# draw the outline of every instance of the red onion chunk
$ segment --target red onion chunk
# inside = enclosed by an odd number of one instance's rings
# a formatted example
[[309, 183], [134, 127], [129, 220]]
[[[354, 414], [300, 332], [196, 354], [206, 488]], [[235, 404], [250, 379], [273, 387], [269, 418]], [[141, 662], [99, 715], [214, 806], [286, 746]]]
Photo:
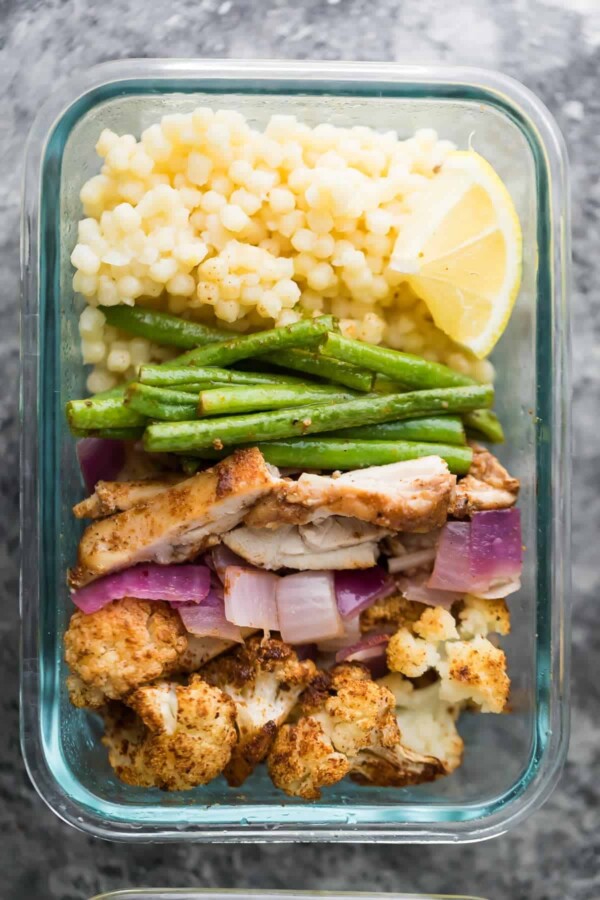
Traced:
[[280, 578], [277, 587], [277, 604], [281, 636], [283, 640], [291, 644], [305, 644], [339, 636], [344, 633], [344, 625], [338, 611], [333, 572], [306, 571]]
[[427, 583], [427, 587], [448, 591], [459, 591], [464, 592], [469, 590], [472, 582], [470, 570], [470, 522], [447, 522], [442, 529], [433, 571]]
[[319, 651], [326, 654], [335, 653], [358, 642], [361, 638], [360, 623], [360, 615], [356, 615], [354, 618], [343, 620], [344, 631], [341, 636], [319, 641], [318, 646]]
[[76, 452], [83, 479], [87, 489], [92, 493], [98, 480], [115, 480], [125, 463], [125, 445], [123, 441], [118, 440], [95, 438], [85, 438], [78, 441], [76, 445]]
[[246, 561], [240, 557], [223, 544], [219, 544], [210, 551], [213, 567], [223, 584], [225, 580], [225, 571], [228, 566], [247, 566]]
[[225, 615], [224, 600], [212, 588], [209, 594], [201, 604], [179, 604], [175, 607], [180, 615], [184, 626], [188, 632], [201, 637], [212, 637], [241, 643], [243, 639], [240, 627], [228, 621]]
[[390, 636], [383, 634], [372, 634], [351, 646], [339, 651], [336, 655], [336, 662], [359, 662], [368, 667], [374, 677], [382, 677], [387, 669], [386, 651]]
[[224, 590], [225, 615], [228, 621], [236, 625], [251, 628], [278, 631], [279, 627], [276, 596], [279, 577], [275, 574], [257, 569], [237, 566], [228, 566], [225, 571]]
[[362, 570], [352, 570], [338, 571], [334, 573], [338, 609], [343, 619], [354, 617], [380, 599], [390, 595], [394, 592], [394, 582], [382, 568], [377, 566]]
[[502, 510], [484, 511], [474, 515], [471, 524], [471, 572], [474, 578], [487, 584], [500, 579], [511, 579], [520, 575], [522, 568], [522, 547], [520, 510], [516, 508]]
[[440, 606], [449, 611], [453, 604], [464, 596], [464, 592], [457, 592], [435, 589], [428, 587], [427, 581], [428, 575], [422, 575], [411, 578], [406, 577], [398, 578], [396, 582], [398, 588], [407, 600], [418, 602], [432, 606]]
[[148, 600], [162, 600], [174, 603], [189, 603], [198, 604], [207, 597], [210, 587], [210, 571], [206, 566], [196, 565], [179, 565], [163, 566], [152, 564], [135, 566], [99, 579], [71, 593], [73, 603], [86, 614], [95, 612], [114, 600], [126, 597]]
[[443, 527], [433, 571], [427, 583], [428, 587], [441, 590], [467, 592], [483, 596], [491, 591], [497, 596], [504, 596], [517, 589], [522, 567], [522, 547], [519, 509], [477, 512], [470, 523], [450, 522]]

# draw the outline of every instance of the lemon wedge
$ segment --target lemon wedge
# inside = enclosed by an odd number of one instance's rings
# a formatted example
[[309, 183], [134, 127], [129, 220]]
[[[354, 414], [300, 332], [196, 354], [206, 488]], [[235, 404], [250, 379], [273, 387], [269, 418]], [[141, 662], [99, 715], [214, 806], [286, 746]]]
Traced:
[[437, 326], [454, 340], [468, 349], [479, 358], [487, 356], [505, 330], [520, 286], [522, 262], [522, 236], [519, 220], [511, 198], [504, 184], [490, 164], [476, 152], [456, 151], [449, 154], [440, 171], [421, 194], [409, 217], [403, 224], [392, 253], [390, 268], [404, 274], [411, 287], [426, 303]]

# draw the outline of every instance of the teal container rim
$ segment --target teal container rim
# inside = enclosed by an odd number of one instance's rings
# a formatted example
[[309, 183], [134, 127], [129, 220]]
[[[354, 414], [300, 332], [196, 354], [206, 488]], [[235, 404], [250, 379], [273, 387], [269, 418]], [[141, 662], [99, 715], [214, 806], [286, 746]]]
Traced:
[[194, 888], [171, 889], [167, 888], [134, 888], [114, 891], [97, 895], [89, 900], [146, 900], [151, 897], [160, 900], [188, 900], [195, 897], [212, 898], [219, 900], [250, 898], [254, 900], [301, 900], [312, 898], [323, 900], [485, 900], [485, 898], [468, 895], [442, 894], [387, 893], [373, 892], [268, 890], [257, 890]]
[[[504, 75], [483, 70], [453, 67], [418, 67], [373, 63], [311, 63], [241, 60], [127, 60], [101, 64], [74, 78], [42, 107], [32, 127], [27, 147], [22, 214], [21, 409], [21, 571], [20, 598], [22, 622], [21, 737], [24, 760], [35, 789], [54, 812], [66, 822], [96, 836], [115, 840], [278, 841], [466, 842], [491, 838], [511, 828], [544, 802], [559, 777], [568, 744], [568, 704], [570, 549], [563, 536], [570, 535], [570, 458], [569, 383], [570, 333], [566, 299], [569, 284], [570, 236], [567, 163], [564, 141], [551, 114], [527, 88]], [[535, 161], [538, 202], [538, 297], [548, 298], [538, 309], [537, 356], [553, 377], [537, 385], [536, 415], [539, 426], [536, 433], [538, 511], [541, 503], [547, 515], [538, 518], [537, 647], [536, 730], [529, 764], [512, 788], [490, 802], [451, 805], [431, 803], [352, 807], [352, 824], [348, 823], [348, 807], [331, 804], [297, 807], [248, 805], [243, 808], [244, 824], [232, 820], [230, 807], [194, 808], [194, 824], [178, 825], [181, 810], [104, 804], [101, 814], [94, 806], [94, 797], [79, 784], [69, 791], [47, 760], [41, 735], [40, 595], [53, 563], [53, 535], [44, 527], [43, 514], [52, 498], [44, 474], [57, 464], [56, 434], [40, 412], [51, 407], [59, 345], [46, 339], [52, 309], [46, 300], [58, 290], [59, 231], [56, 216], [62, 154], [68, 136], [78, 120], [95, 105], [122, 94], [195, 92], [286, 94], [469, 100], [490, 106], [517, 125], [527, 139]]]

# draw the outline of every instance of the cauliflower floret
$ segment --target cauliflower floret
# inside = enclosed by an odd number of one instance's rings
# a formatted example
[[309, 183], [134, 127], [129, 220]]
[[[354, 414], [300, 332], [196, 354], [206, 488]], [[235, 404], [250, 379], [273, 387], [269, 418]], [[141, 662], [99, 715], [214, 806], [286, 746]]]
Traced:
[[[390, 639], [387, 650], [388, 668], [409, 678], [416, 678], [431, 670], [436, 670], [441, 679], [441, 698], [450, 702], [469, 701], [479, 707], [481, 712], [502, 712], [507, 702], [510, 685], [510, 681], [506, 671], [506, 658], [503, 651], [495, 647], [490, 641], [478, 634], [466, 640], [460, 640], [464, 633], [457, 629], [454, 617], [445, 610], [436, 607], [428, 608], [412, 626], [400, 628]], [[508, 623], [508, 610], [504, 616], [499, 606], [496, 617], [491, 612], [486, 621], [495, 623], [494, 628], [504, 628]], [[468, 613], [482, 618], [483, 614], [477, 604], [465, 607]]]
[[222, 772], [228, 762], [237, 739], [235, 724], [236, 707], [230, 698], [217, 688], [210, 686], [195, 674], [187, 685], [164, 682], [139, 688], [128, 699], [129, 712], [116, 715], [110, 711], [105, 720], [106, 730], [103, 742], [109, 749], [109, 762], [121, 780], [135, 786], [152, 786], [167, 790], [185, 790], [208, 783]]
[[395, 703], [394, 695], [386, 686], [373, 682], [367, 670], [359, 664], [345, 664], [335, 667], [330, 674], [323, 673], [311, 684], [301, 701], [302, 716], [296, 724], [283, 726], [275, 739], [268, 761], [270, 774], [274, 784], [292, 796], [301, 796], [307, 799], [319, 799], [321, 788], [339, 782], [347, 773], [360, 782], [378, 785], [401, 786], [431, 779], [441, 773], [440, 763], [435, 759], [407, 749], [403, 744], [394, 713]]
[[427, 641], [433, 642], [458, 639], [458, 632], [456, 626], [455, 620], [451, 613], [440, 607], [428, 607], [414, 624], [413, 629], [417, 635]]
[[446, 658], [437, 665], [441, 680], [440, 697], [450, 702], [469, 701], [478, 705], [482, 712], [501, 713], [505, 707], [509, 696], [510, 681], [506, 671], [506, 657], [503, 651], [481, 636], [477, 636], [469, 641], [459, 641], [449, 642], [445, 647]]
[[385, 688], [379, 687], [372, 679], [367, 669], [360, 665], [346, 663], [336, 666], [330, 674], [330, 678], [324, 677], [313, 682], [303, 699], [302, 709], [320, 723], [336, 750], [351, 758], [375, 741], [379, 735], [388, 743], [390, 729], [392, 744], [396, 736], [392, 712], [394, 705], [393, 695]]
[[67, 681], [73, 705], [97, 708], [110, 699], [119, 699], [141, 684], [169, 674], [176, 666], [179, 656], [185, 652], [187, 645], [186, 635], [179, 615], [166, 603], [125, 598], [114, 602], [91, 614], [75, 611], [64, 638], [66, 661], [73, 673]]
[[387, 659], [389, 670], [399, 672], [408, 677], [416, 678], [422, 675], [431, 668], [436, 668], [440, 658], [436, 646], [423, 638], [415, 637], [407, 627], [399, 629], [390, 639], [387, 648]]
[[233, 752], [231, 760], [224, 773], [230, 785], [239, 787], [256, 767], [267, 755], [278, 728], [285, 720], [295, 705], [302, 692], [316, 675], [316, 667], [311, 660], [299, 661], [296, 653], [290, 646], [277, 639], [262, 639], [257, 636], [250, 639], [230, 654], [212, 662], [202, 672], [207, 682], [218, 687], [233, 699], [236, 707], [239, 741]]
[[458, 630], [461, 638], [466, 639], [479, 635], [485, 637], [490, 633], [497, 633], [501, 635], [506, 635], [510, 633], [510, 615], [506, 601], [502, 599], [492, 600], [480, 598], [472, 595], [466, 595], [463, 602], [463, 606], [458, 615], [459, 621]]
[[302, 718], [296, 725], [283, 725], [277, 734], [268, 759], [269, 774], [275, 786], [283, 790], [286, 794], [311, 800], [320, 798], [322, 788], [336, 783], [343, 779], [350, 770], [350, 763], [345, 755], [335, 750], [332, 743], [317, 720], [310, 716]]
[[460, 712], [461, 704], [451, 704], [441, 698], [439, 681], [423, 688], [417, 688], [408, 680], [397, 674], [390, 674], [379, 682], [391, 690], [396, 700], [396, 718], [401, 732], [403, 745], [412, 751], [438, 759], [446, 775], [452, 772], [461, 764], [464, 744], [456, 729], [456, 721]]
[[394, 594], [376, 602], [360, 614], [360, 629], [363, 634], [376, 630], [397, 629], [406, 625], [410, 626], [419, 619], [423, 612], [427, 607], [419, 602], [408, 600], [401, 594]]
[[118, 701], [110, 701], [99, 711], [104, 723], [104, 735], [101, 742], [108, 748], [109, 763], [119, 779], [128, 784], [141, 787], [156, 787], [155, 774], [146, 764], [143, 757], [148, 730], [133, 710]]

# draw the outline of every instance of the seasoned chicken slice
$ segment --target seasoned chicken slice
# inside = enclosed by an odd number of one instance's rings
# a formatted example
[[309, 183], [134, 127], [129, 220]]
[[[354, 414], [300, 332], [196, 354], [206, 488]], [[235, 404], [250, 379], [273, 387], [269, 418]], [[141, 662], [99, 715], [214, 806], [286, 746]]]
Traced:
[[243, 518], [246, 511], [280, 482], [276, 470], [269, 468], [257, 447], [238, 451], [212, 468], [204, 471], [160, 493], [144, 503], [88, 526], [80, 541], [77, 566], [69, 572], [69, 584], [76, 589], [106, 574], [143, 562], [170, 564], [191, 559], [216, 541], [221, 534], [234, 528]]
[[354, 519], [333, 517], [321, 521], [301, 526], [287, 525], [273, 531], [245, 526], [239, 527], [222, 536], [222, 541], [234, 552], [252, 564], [261, 568], [273, 570], [288, 568], [300, 570], [349, 569], [369, 568], [375, 565], [379, 553], [377, 541], [388, 533], [385, 529]]
[[420, 459], [369, 468], [345, 473], [336, 477], [303, 473], [297, 481], [282, 481], [274, 492], [255, 506], [246, 517], [245, 524], [256, 527], [277, 528], [284, 524], [302, 524], [320, 520], [329, 516], [341, 516], [353, 518], [395, 531], [426, 532], [441, 526], [445, 522], [457, 477], [449, 472], [446, 462], [434, 455]]
[[479, 511], [510, 508], [517, 502], [520, 485], [519, 480], [511, 476], [492, 453], [485, 448], [478, 445], [473, 445], [473, 460], [468, 474], [456, 484], [449, 513], [458, 518], [468, 517], [473, 513]]
[[93, 494], [73, 507], [73, 512], [76, 518], [83, 518], [96, 519], [129, 509], [147, 501], [176, 484], [185, 480], [185, 476], [173, 473], [166, 473], [160, 477], [127, 482], [119, 481], [98, 481]]

